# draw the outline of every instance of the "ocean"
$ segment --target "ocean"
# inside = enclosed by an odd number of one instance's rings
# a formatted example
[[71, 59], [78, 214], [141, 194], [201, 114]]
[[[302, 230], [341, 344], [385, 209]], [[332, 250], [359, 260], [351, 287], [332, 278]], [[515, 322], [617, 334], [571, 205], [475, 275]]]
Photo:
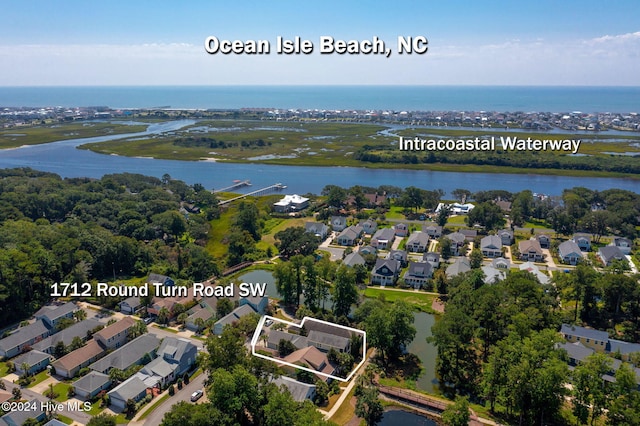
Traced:
[[425, 111], [572, 112], [615, 112], [619, 113], [640, 112], [640, 87], [478, 86], [178, 86], [92, 87], [78, 86], [74, 87], [0, 87], [0, 107], [46, 107], [55, 106], [70, 107], [107, 106], [113, 108], [142, 108], [165, 107], [180, 109], [235, 109], [244, 108], [360, 110]]

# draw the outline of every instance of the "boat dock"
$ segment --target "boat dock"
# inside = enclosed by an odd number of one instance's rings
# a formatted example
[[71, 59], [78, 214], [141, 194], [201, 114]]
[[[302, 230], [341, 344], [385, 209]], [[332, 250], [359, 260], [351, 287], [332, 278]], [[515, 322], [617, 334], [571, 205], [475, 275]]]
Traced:
[[287, 187], [281, 183], [275, 183], [275, 184], [253, 191], [249, 193], [245, 194], [226, 200], [220, 201], [219, 204], [220, 206], [225, 205], [238, 200], [251, 196], [256, 196], [265, 194], [274, 191], [279, 191]]
[[249, 180], [245, 180], [243, 181], [235, 181], [234, 180], [233, 185], [223, 188], [219, 189], [214, 189], [212, 193], [227, 192], [247, 186], [251, 186], [251, 184]]

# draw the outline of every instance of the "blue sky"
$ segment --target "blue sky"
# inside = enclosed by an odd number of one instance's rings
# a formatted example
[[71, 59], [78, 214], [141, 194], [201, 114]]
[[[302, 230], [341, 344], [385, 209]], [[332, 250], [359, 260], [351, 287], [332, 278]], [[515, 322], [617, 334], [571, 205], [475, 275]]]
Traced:
[[[52, 1], [4, 2], [0, 22], [0, 85], [161, 85], [314, 84], [521, 85], [640, 85], [640, 2], [633, 0], [611, 2], [597, 1], [484, 1], [480, 2], [440, 1], [368, 2], [304, 1], [190, 1], [187, 6], [173, 1], [50, 2]], [[426, 36], [429, 40], [429, 52], [424, 55], [401, 56], [394, 53], [389, 58], [373, 55], [321, 55], [316, 53], [321, 35], [360, 40], [378, 36], [395, 49], [397, 36]], [[272, 43], [272, 54], [262, 56], [206, 54], [203, 41], [211, 34], [223, 39], [266, 39]], [[287, 56], [274, 54], [277, 35], [310, 39], [317, 47], [312, 55]]]

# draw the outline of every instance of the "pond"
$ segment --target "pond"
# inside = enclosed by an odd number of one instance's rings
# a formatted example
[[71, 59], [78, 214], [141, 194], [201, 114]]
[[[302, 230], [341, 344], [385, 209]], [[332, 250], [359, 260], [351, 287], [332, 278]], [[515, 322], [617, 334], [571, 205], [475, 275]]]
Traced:
[[401, 410], [391, 410], [385, 412], [381, 422], [377, 424], [380, 426], [393, 426], [397, 425], [410, 426], [435, 426], [438, 424], [431, 419], [421, 416], [417, 414]]

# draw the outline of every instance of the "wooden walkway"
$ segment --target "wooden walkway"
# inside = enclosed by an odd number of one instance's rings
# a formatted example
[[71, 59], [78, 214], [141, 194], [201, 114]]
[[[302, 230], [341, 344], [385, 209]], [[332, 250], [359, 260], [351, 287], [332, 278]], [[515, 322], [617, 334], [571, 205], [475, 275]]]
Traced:
[[266, 187], [262, 188], [252, 192], [245, 194], [226, 200], [220, 201], [219, 204], [221, 206], [232, 202], [238, 200], [242, 199], [249, 196], [260, 195], [273, 191], [278, 191], [287, 187], [281, 183], [277, 183]]

